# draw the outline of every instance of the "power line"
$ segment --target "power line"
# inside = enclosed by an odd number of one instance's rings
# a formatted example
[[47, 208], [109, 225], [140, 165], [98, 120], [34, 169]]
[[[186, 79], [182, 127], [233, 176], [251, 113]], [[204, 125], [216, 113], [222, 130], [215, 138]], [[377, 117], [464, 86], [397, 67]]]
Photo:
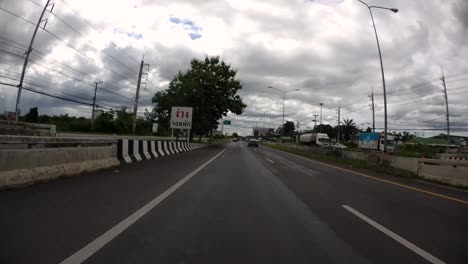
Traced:
[[0, 39], [2, 39], [7, 42], [14, 44], [19, 47], [20, 47], [25, 50], [27, 49], [27, 46], [25, 44], [17, 42], [13, 40], [6, 37], [0, 35]]
[[445, 78], [457, 77], [458, 76], [464, 75], [468, 75], [468, 72], [463, 72], [465, 73], [459, 73], [445, 76]]
[[[97, 32], [101, 34], [103, 33], [94, 26], [87, 20], [83, 17], [75, 10], [64, 0], [61, 0], [69, 9], [84, 21], [92, 28]], [[129, 55], [122, 49], [112, 41], [110, 40], [108, 41], [114, 46], [122, 51], [125, 55], [136, 63], [139, 64], [139, 61], [138, 61]]]
[[2, 10], [7, 13], [18, 18], [19, 19], [24, 21], [35, 26], [36, 25], [35, 23], [20, 16], [8, 10], [3, 8], [0, 5], [0, 10]]
[[20, 55], [6, 50], [0, 49], [0, 53], [3, 53], [11, 56], [17, 58], [24, 59], [23, 56]]
[[446, 81], [446, 83], [457, 82], [461, 81], [468, 80], [468, 77], [464, 78], [456, 80], [450, 80]]
[[[46, 29], [43, 30], [48, 33], [55, 38], [66, 45], [70, 48], [74, 50], [83, 56], [91, 60], [97, 64], [99, 65], [100, 63], [91, 57], [87, 55], [83, 52], [74, 47], [70, 44], [65, 41], [53, 33]], [[110, 72], [124, 80], [128, 81], [130, 84], [134, 84], [134, 83], [122, 75], [114, 71], [108, 67], [106, 65], [102, 64], [103, 67], [110, 71]]]
[[[94, 44], [94, 42], [88, 38], [86, 37], [80, 32], [57, 15], [55, 13], [51, 12], [52, 15], [56, 18], [62, 23], [69, 28], [74, 32], [84, 39], [85, 39], [89, 42]], [[118, 60], [113, 56], [108, 53], [103, 49], [98, 49], [102, 52], [111, 58], [118, 63], [134, 73], [138, 74], [138, 72], [137, 72]], [[32, 0], [28, 0], [31, 2], [40, 7], [42, 6], [36, 2]]]

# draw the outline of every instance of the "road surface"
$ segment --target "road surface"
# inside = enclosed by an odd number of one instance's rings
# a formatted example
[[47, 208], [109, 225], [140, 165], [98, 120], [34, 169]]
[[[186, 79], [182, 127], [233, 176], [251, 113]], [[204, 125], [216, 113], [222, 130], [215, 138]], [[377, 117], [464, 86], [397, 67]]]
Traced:
[[119, 167], [119, 168], [17, 189], [0, 192], [0, 263], [468, 263], [468, 192], [402, 178], [397, 178], [345, 167], [326, 165], [262, 146], [258, 148], [249, 148], [245, 142], [234, 142], [224, 145], [212, 146], [195, 151]]

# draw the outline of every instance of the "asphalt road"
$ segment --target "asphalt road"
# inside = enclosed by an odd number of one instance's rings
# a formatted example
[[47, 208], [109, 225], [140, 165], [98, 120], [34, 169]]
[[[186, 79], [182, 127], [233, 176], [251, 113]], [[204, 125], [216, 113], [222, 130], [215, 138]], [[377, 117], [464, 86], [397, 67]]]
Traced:
[[308, 160], [265, 147], [248, 148], [245, 142], [238, 142], [124, 166], [111, 170], [55, 181], [26, 188], [0, 192], [0, 263], [253, 263], [468, 263], [468, 192], [406, 179], [392, 177], [349, 168], [332, 166]]

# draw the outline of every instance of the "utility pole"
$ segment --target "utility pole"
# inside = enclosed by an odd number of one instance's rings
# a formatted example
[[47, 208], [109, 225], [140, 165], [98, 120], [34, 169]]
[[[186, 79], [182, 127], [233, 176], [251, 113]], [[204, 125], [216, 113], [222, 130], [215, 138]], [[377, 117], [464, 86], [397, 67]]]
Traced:
[[132, 131], [134, 135], [135, 133], [136, 129], [136, 125], [138, 106], [139, 95], [140, 89], [142, 76], [147, 73], [143, 73], [143, 70], [144, 66], [147, 66], [149, 71], [149, 64], [144, 64], [144, 62], [142, 59], [140, 66], [139, 74], [138, 77], [136, 94], [135, 98], [134, 109], [133, 124]]
[[337, 110], [338, 118], [337, 117], [338, 125], [338, 144], [340, 141], [340, 122], [341, 124], [340, 119], [340, 105]]
[[32, 52], [35, 39], [38, 29], [41, 23], [45, 21], [43, 28], [44, 30], [47, 23], [47, 19], [43, 19], [45, 12], [50, 5], [51, 7], [50, 13], [51, 12], [52, 12], [54, 5], [54, 3], [50, 4], [50, 0], [47, 0], [46, 4], [45, 5], [39, 18], [32, 36], [28, 49], [25, 53], [25, 58], [21, 75], [18, 87], [17, 100], [16, 99], [15, 114], [15, 121], [18, 122], [19, 114], [19, 108], [23, 86], [23, 84], [27, 67], [30, 53]]
[[317, 114], [313, 114], [314, 118], [314, 120], [312, 120], [314, 123], [314, 129], [315, 129], [317, 125], [316, 126], [317, 121], [317, 117], [320, 115]]
[[296, 142], [299, 143], [299, 128], [300, 124], [298, 120], [296, 123], [297, 123], [296, 128]]
[[442, 77], [439, 79], [443, 82], [442, 83], [444, 89], [443, 90], [446, 106], [446, 112], [447, 130], [447, 153], [449, 153], [450, 139], [450, 125], [449, 114], [448, 99], [446, 86], [445, 77], [443, 72], [441, 69], [442, 73]]
[[266, 136], [265, 127], [265, 123], [266, 113], [264, 110], [263, 114], [264, 113], [263, 128], [263, 136], [265, 137]]
[[322, 131], [321, 132], [322, 129], [322, 108], [324, 103], [320, 103], [320, 134]]
[[372, 121], [373, 119], [372, 131], [375, 132], [375, 108], [374, 101], [373, 86], [372, 89], [371, 95], [369, 95], [369, 97], [371, 101], [370, 105], [369, 103], [370, 108], [372, 111]]
[[94, 131], [94, 125], [95, 113], [96, 97], [98, 86], [98, 84], [102, 84], [104, 82], [102, 81], [96, 81], [95, 83], [94, 81], [95, 87], [95, 88], [93, 100], [92, 112], [91, 121], [91, 130]]

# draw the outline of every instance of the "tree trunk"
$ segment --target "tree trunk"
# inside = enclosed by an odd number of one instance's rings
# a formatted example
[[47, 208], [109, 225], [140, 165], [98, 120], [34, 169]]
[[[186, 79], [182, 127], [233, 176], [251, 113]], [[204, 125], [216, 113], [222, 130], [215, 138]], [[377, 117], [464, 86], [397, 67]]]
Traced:
[[199, 136], [199, 143], [201, 143], [202, 135], [201, 133]]

